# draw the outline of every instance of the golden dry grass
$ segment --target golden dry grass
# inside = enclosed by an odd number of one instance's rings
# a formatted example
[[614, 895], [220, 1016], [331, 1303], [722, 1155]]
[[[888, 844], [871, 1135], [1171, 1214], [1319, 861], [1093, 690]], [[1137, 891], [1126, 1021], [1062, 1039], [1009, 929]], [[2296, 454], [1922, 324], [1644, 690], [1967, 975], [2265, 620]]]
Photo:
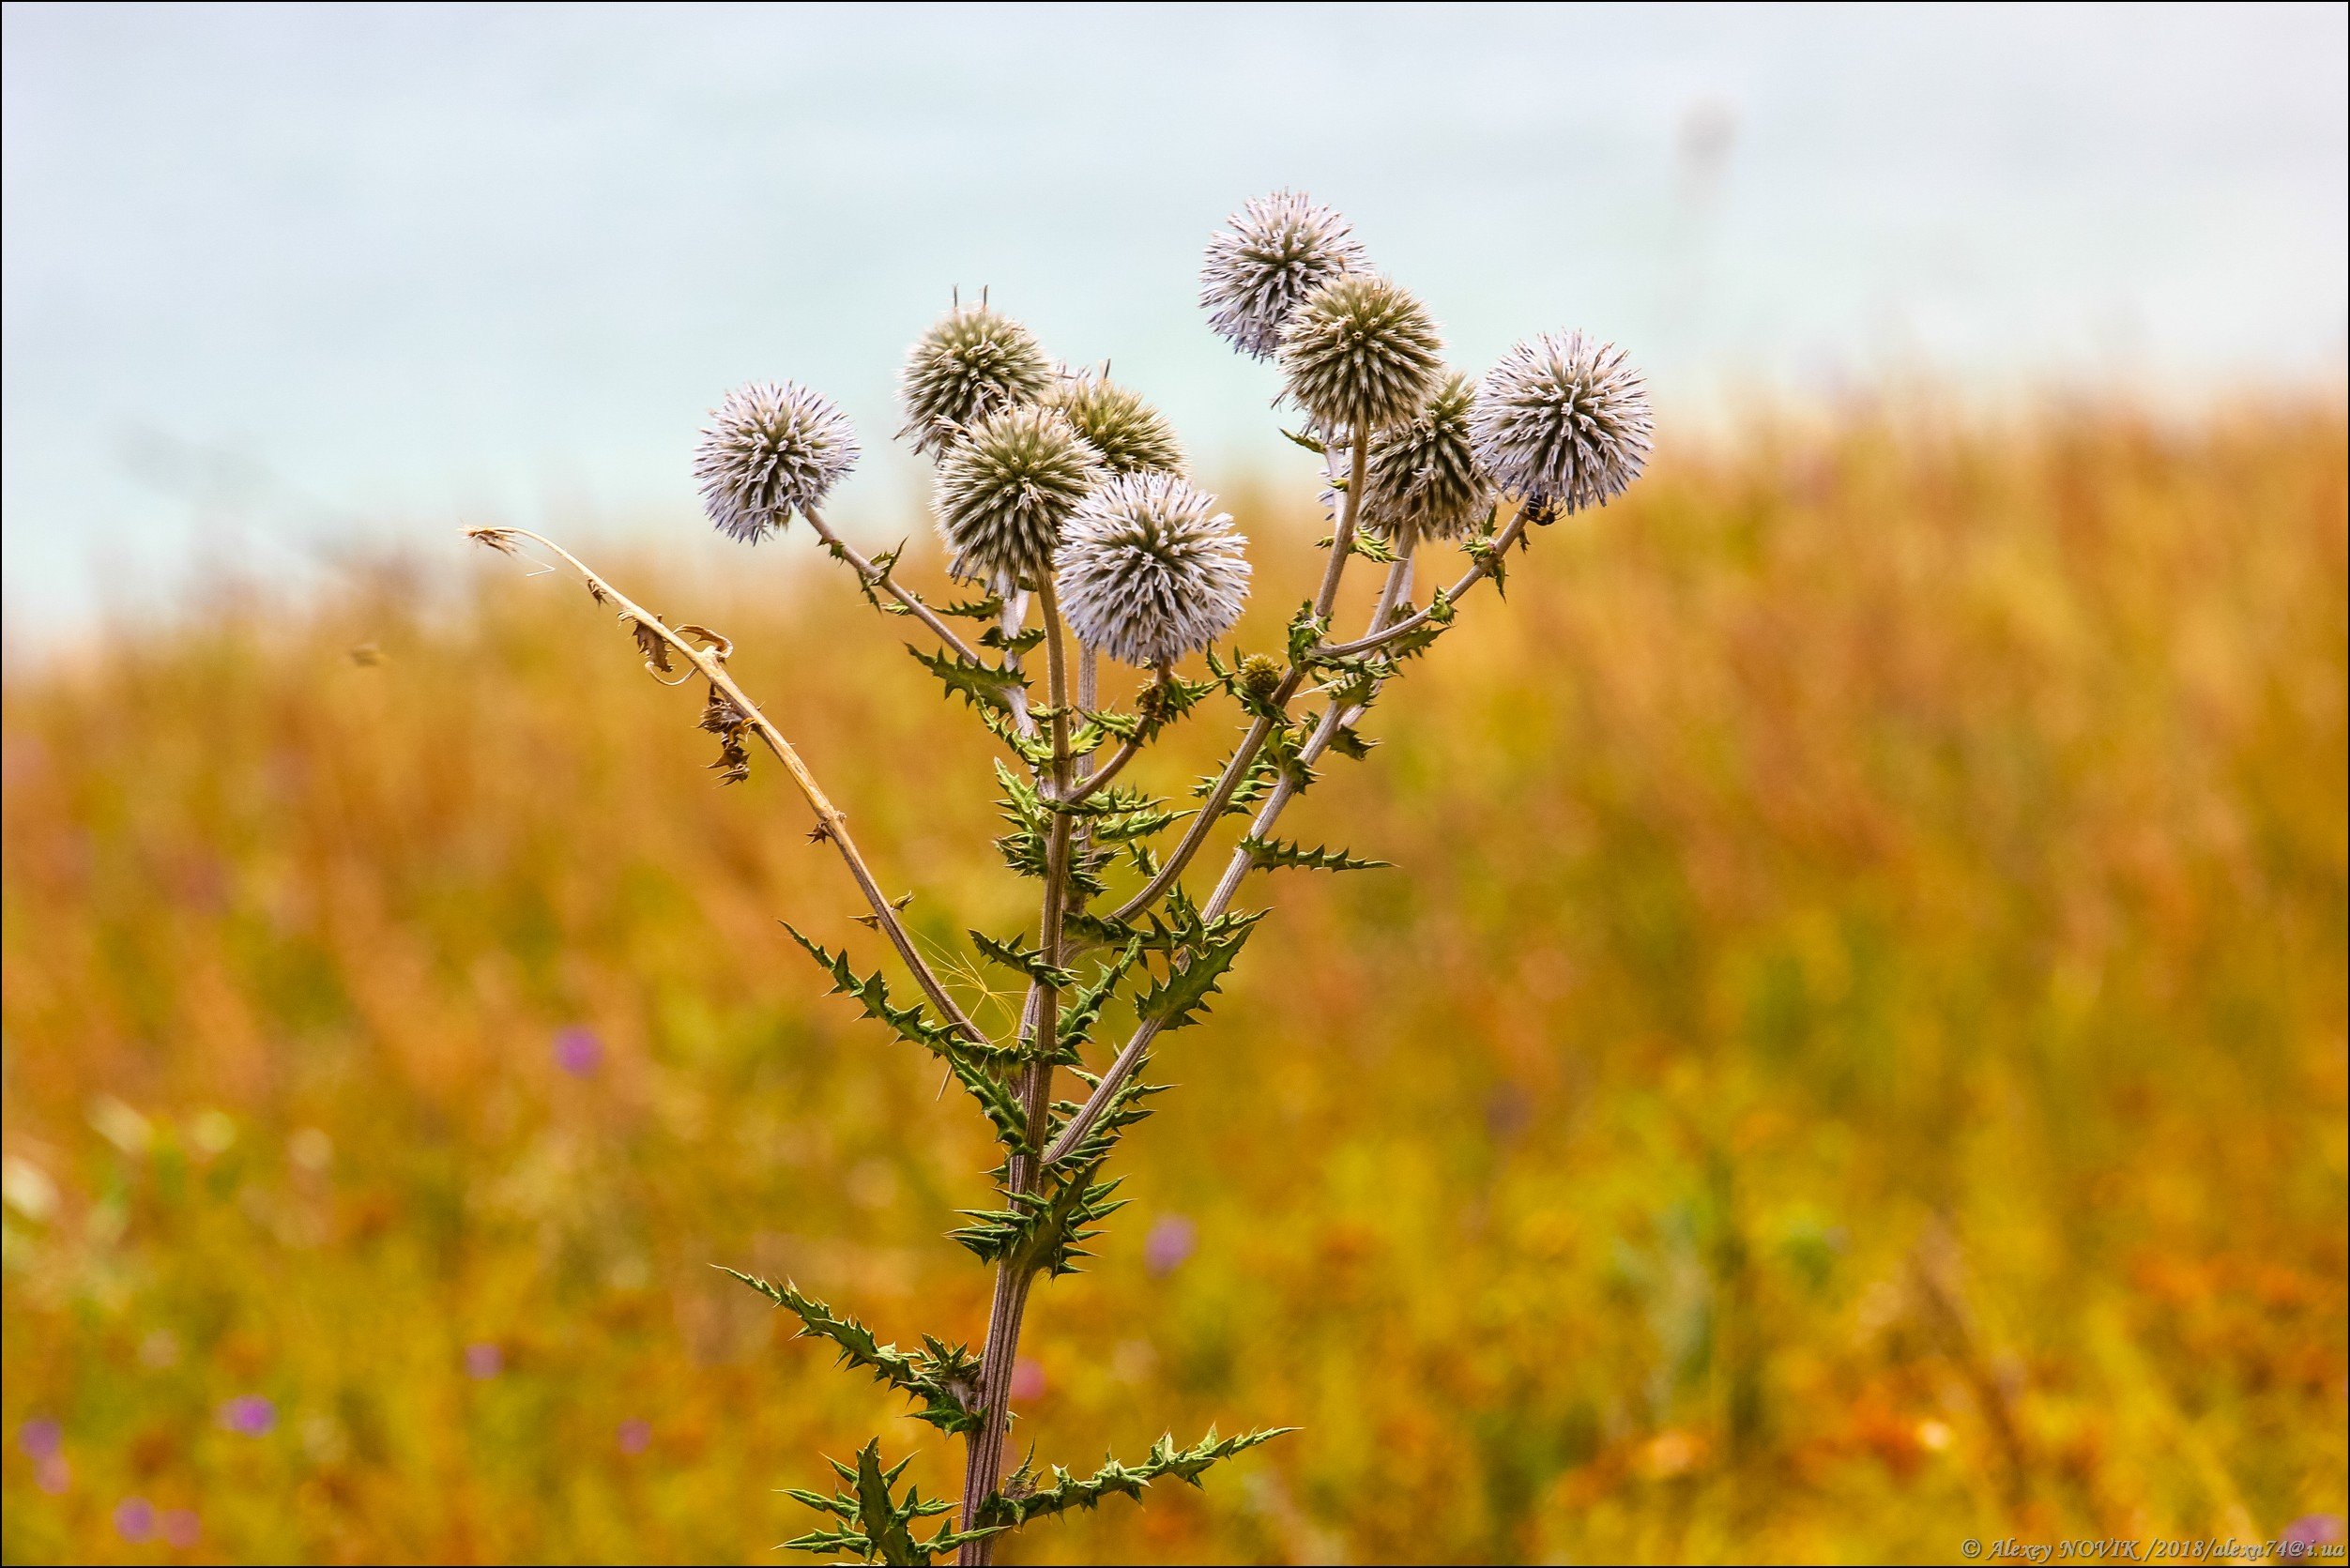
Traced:
[[[1966, 1536], [2266, 1535], [2345, 1504], [2345, 442], [2337, 401], [2174, 429], [2110, 410], [2054, 410], [2014, 429], [1915, 415], [1675, 455], [1596, 524], [1558, 527], [1375, 714], [1369, 763], [1335, 763], [1293, 830], [1397, 861], [1396, 871], [1259, 882], [1280, 904], [1209, 1025], [1171, 1041], [1159, 1067], [1183, 1088], [1127, 1145], [1129, 1209], [1089, 1273], [1039, 1290], [1018, 1439], [1072, 1467], [1218, 1424], [1303, 1427], [1211, 1482], [1021, 1537], [1012, 1560], [1949, 1560]], [[915, 1058], [831, 1000], [776, 918], [879, 955], [777, 770], [715, 790], [692, 693], [661, 691], [584, 595], [491, 562], [460, 603], [420, 610], [397, 573], [286, 617], [247, 600], [9, 677], [5, 706], [6, 1558], [770, 1560], [806, 1516], [776, 1494], [877, 1430], [935, 1493], [957, 1490], [953, 1454], [708, 1264], [787, 1275], [893, 1336], [981, 1334], [987, 1279], [938, 1233], [984, 1195], [977, 1119]], [[1026, 893], [993, 862], [984, 743], [829, 571], [696, 583], [600, 562], [656, 607], [731, 632], [740, 672], [807, 753], [929, 937], [1017, 923]], [[1263, 559], [1262, 643], [1311, 571], [1295, 547]], [[114, 1513], [135, 1497], [195, 1545], [126, 1544]], [[551, 1042], [579, 1028], [602, 1043], [592, 1073], [562, 1071]], [[268, 1432], [229, 1430], [224, 1401], [270, 1400]], [[1303, 530], [1244, 506], [1253, 535]]]

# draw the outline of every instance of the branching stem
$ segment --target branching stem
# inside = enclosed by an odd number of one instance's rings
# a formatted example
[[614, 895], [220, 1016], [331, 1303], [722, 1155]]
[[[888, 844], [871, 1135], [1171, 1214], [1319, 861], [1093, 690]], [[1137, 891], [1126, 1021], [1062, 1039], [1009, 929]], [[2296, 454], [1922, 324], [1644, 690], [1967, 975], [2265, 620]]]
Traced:
[[975, 650], [931, 608], [919, 593], [899, 585], [894, 578], [893, 570], [877, 567], [843, 540], [814, 510], [803, 510], [801, 514], [834, 556], [851, 567], [869, 586], [890, 595], [937, 634], [955, 654], [971, 662], [981, 662]]

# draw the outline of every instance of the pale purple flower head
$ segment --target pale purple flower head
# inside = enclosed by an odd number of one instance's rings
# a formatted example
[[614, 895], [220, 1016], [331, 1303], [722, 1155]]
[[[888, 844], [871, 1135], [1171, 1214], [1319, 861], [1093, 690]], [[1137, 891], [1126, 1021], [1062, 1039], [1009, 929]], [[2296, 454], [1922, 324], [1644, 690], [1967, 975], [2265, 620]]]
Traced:
[[617, 1444], [622, 1454], [632, 1455], [644, 1452], [649, 1445], [651, 1435], [650, 1423], [641, 1419], [630, 1419], [619, 1423], [616, 1435]]
[[754, 382], [730, 392], [705, 431], [694, 463], [707, 514], [720, 530], [737, 540], [753, 543], [786, 526], [794, 513], [811, 510], [855, 464], [861, 450], [851, 423], [832, 401], [793, 383]]
[[19, 1441], [22, 1452], [38, 1462], [54, 1456], [60, 1452], [62, 1432], [59, 1423], [52, 1418], [37, 1417], [24, 1422], [20, 1429]]
[[267, 1398], [256, 1395], [242, 1395], [225, 1402], [219, 1409], [219, 1423], [226, 1429], [249, 1437], [266, 1436], [273, 1427], [276, 1418], [276, 1408]]
[[135, 1497], [123, 1500], [114, 1511], [113, 1521], [118, 1534], [127, 1542], [137, 1544], [150, 1539], [155, 1532], [157, 1519], [156, 1511], [146, 1499]]
[[496, 1378], [503, 1369], [503, 1355], [501, 1347], [495, 1343], [478, 1342], [466, 1346], [463, 1354], [464, 1365], [468, 1376], [478, 1380], [485, 1380]]
[[1291, 312], [1307, 295], [1333, 277], [1367, 267], [1368, 256], [1341, 215], [1296, 191], [1284, 190], [1252, 200], [1227, 220], [1229, 228], [1211, 236], [1200, 276], [1200, 303], [1209, 313], [1211, 327], [1241, 352], [1260, 360], [1274, 357]]
[[559, 1030], [554, 1038], [553, 1054], [557, 1065], [563, 1071], [575, 1076], [588, 1076], [595, 1073], [602, 1061], [603, 1046], [597, 1036], [586, 1028], [572, 1027]]
[[166, 1543], [176, 1549], [191, 1549], [200, 1542], [202, 1530], [199, 1516], [192, 1509], [174, 1509], [163, 1512], [160, 1521], [160, 1531]]
[[1610, 501], [1639, 476], [1650, 452], [1653, 420], [1643, 380], [1620, 349], [1577, 331], [1547, 333], [1517, 344], [1485, 377], [1470, 421], [1475, 456], [1496, 482], [1539, 513], [1572, 512]]
[[1122, 476], [1091, 492], [1071, 515], [1061, 543], [1056, 578], [1063, 611], [1079, 642], [1122, 662], [1146, 668], [1173, 662], [1223, 635], [1237, 619], [1248, 590], [1251, 569], [1244, 556], [1245, 539], [1234, 529], [1230, 515], [1214, 510], [1214, 498], [1175, 475], [1153, 472]]
[[1145, 1263], [1150, 1272], [1157, 1277], [1168, 1274], [1190, 1256], [1196, 1246], [1196, 1229], [1192, 1222], [1181, 1215], [1170, 1214], [1160, 1217], [1150, 1231], [1145, 1243]]

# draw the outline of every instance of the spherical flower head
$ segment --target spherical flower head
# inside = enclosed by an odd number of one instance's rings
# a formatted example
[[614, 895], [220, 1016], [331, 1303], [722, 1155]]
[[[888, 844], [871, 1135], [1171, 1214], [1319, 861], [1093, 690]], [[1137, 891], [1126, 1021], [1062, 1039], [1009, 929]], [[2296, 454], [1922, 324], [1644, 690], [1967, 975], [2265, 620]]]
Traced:
[[1649, 454], [1653, 422], [1643, 380], [1619, 349], [1576, 331], [1545, 333], [1517, 345], [1486, 375], [1471, 423], [1476, 456], [1502, 488], [1518, 495], [1531, 510], [1572, 512], [1613, 499], [1639, 476]]
[[1183, 464], [1183, 451], [1171, 423], [1139, 395], [1097, 374], [1065, 376], [1047, 397], [1047, 403], [1064, 415], [1077, 433], [1098, 455], [1104, 466], [1113, 475], [1155, 470], [1179, 472]]
[[1342, 217], [1299, 192], [1287, 190], [1252, 200], [1227, 221], [1230, 227], [1211, 236], [1200, 278], [1202, 307], [1210, 312], [1210, 327], [1242, 352], [1260, 360], [1272, 358], [1278, 349], [1281, 331], [1297, 305], [1320, 284], [1342, 273], [1367, 269], [1368, 257]]
[[1034, 583], [1049, 571], [1069, 515], [1105, 476], [1097, 456], [1059, 411], [1032, 403], [1004, 409], [982, 419], [938, 463], [933, 505], [939, 530], [953, 556], [953, 571], [969, 578]]
[[1209, 644], [1233, 626], [1246, 596], [1251, 571], [1230, 515], [1214, 511], [1214, 498], [1174, 474], [1150, 472], [1115, 478], [1090, 495], [1071, 518], [1061, 545], [1056, 576], [1062, 610], [1080, 642], [1124, 662], [1147, 668], [1170, 662]]
[[1409, 421], [1435, 390], [1442, 373], [1442, 337], [1424, 305], [1406, 290], [1375, 274], [1342, 274], [1319, 287], [1294, 311], [1282, 333], [1280, 358], [1288, 396], [1323, 429], [1368, 432]]
[[854, 465], [861, 450], [849, 420], [832, 401], [793, 383], [755, 382], [730, 392], [703, 434], [694, 464], [707, 513], [722, 533], [749, 543], [786, 527], [794, 512], [812, 510]]
[[1044, 350], [1025, 327], [983, 303], [975, 306], [956, 306], [929, 328], [909, 352], [899, 380], [907, 424], [901, 434], [911, 436], [916, 451], [934, 454], [944, 451], [964, 430], [1004, 407], [1037, 401], [1052, 385], [1052, 366]]
[[1462, 538], [1491, 516], [1496, 489], [1478, 463], [1472, 443], [1472, 418], [1476, 399], [1475, 388], [1465, 375], [1451, 374], [1412, 420], [1373, 435], [1369, 444], [1361, 518], [1407, 550], [1427, 540]]

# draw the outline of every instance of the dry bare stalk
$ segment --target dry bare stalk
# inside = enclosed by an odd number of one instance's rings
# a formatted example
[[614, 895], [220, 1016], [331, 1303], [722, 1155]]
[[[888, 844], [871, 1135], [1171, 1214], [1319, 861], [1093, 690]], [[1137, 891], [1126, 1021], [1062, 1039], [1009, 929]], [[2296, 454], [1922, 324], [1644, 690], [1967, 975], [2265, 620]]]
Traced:
[[832, 801], [791, 743], [725, 670], [723, 661], [732, 646], [714, 636], [711, 644], [701, 647], [623, 594], [570, 552], [535, 532], [519, 528], [481, 527], [467, 530], [468, 537], [505, 553], [512, 553], [511, 540], [526, 540], [554, 554], [576, 572], [599, 603], [614, 605], [640, 637], [651, 634], [682, 657], [733, 705], [783, 764], [818, 822], [815, 835], [829, 840], [835, 847], [878, 923], [929, 1000], [952, 1024], [978, 1044], [992, 1043], [954, 1001], [920, 953], [849, 833], [845, 815]]

